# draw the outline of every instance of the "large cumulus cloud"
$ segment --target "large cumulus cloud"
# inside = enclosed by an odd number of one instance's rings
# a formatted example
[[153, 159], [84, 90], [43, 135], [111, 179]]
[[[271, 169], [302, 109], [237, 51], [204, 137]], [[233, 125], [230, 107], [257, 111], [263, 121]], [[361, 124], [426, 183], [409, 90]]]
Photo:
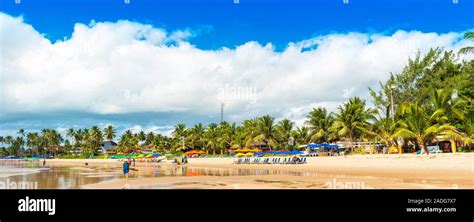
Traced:
[[218, 115], [221, 102], [225, 102], [226, 116], [232, 122], [268, 113], [280, 118], [287, 117], [299, 122], [314, 105], [323, 105], [332, 110], [349, 96], [367, 97], [367, 87], [374, 86], [387, 78], [390, 72], [399, 72], [406, 63], [408, 58], [414, 56], [417, 51], [426, 52], [432, 47], [442, 47], [456, 50], [468, 43], [462, 39], [462, 33], [428, 33], [400, 30], [390, 35], [357, 33], [331, 34], [291, 43], [282, 51], [276, 51], [271, 43], [258, 43], [251, 40], [242, 45], [214, 50], [201, 49], [191, 44], [189, 39], [194, 36], [192, 30], [165, 30], [144, 24], [127, 21], [76, 24], [70, 38], [55, 42], [49, 40], [21, 18], [0, 13], [1, 50], [3, 95], [1, 99], [3, 117], [18, 112], [46, 112], [71, 111], [104, 114], [115, 114], [149, 112], [187, 112], [199, 115]]

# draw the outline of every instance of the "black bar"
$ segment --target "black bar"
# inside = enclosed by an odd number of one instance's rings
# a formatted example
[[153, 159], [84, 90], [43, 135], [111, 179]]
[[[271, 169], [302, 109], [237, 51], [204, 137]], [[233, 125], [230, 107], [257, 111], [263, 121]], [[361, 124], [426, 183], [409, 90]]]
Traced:
[[[48, 220], [52, 219], [73, 217], [78, 218], [111, 217], [152, 217], [161, 214], [198, 217], [207, 215], [220, 216], [227, 216], [240, 213], [276, 216], [281, 213], [292, 215], [292, 213], [314, 215], [330, 215], [335, 218], [342, 217], [430, 217], [443, 218], [454, 217], [466, 219], [471, 222], [473, 218], [473, 190], [0, 190], [0, 220], [4, 222], [14, 218], [40, 217]], [[18, 201], [27, 196], [31, 199], [55, 199], [56, 211], [55, 215], [50, 216], [45, 212], [18, 212]], [[456, 212], [427, 212], [409, 213], [406, 209], [415, 207], [446, 208], [455, 208]], [[450, 200], [455, 202], [445, 203], [423, 203], [419, 205], [414, 203], [408, 203], [408, 199]], [[207, 212], [202, 214], [198, 212]]]

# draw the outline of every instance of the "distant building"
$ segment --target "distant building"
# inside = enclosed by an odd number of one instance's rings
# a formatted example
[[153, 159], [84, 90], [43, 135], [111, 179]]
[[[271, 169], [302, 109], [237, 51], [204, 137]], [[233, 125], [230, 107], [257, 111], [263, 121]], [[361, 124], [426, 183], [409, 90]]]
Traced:
[[103, 141], [101, 144], [100, 150], [102, 154], [105, 154], [106, 153], [117, 146], [118, 144], [116, 142], [109, 140], [107, 141]]

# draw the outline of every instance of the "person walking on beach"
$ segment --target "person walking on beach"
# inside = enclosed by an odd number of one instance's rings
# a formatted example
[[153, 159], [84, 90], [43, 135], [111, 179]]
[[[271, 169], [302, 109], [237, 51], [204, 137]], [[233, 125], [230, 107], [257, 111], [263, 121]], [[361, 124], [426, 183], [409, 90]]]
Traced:
[[130, 166], [128, 161], [124, 161], [123, 166], [123, 171], [125, 179], [128, 180], [128, 174], [130, 169], [129, 165]]
[[134, 158], [132, 161], [132, 166], [135, 167], [135, 163], [136, 161]]
[[43, 165], [44, 167], [46, 163], [46, 159], [44, 157], [43, 161]]

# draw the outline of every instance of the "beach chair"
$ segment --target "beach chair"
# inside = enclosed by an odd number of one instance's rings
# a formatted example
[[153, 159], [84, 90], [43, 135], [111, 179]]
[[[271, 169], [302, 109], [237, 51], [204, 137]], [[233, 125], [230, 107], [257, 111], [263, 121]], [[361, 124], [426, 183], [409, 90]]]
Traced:
[[269, 158], [265, 158], [264, 162], [262, 163], [265, 164], [269, 164]]
[[262, 158], [256, 158], [255, 162], [253, 163], [258, 164], [260, 163], [260, 159]]
[[255, 158], [253, 162], [251, 163], [254, 164], [258, 164], [258, 163], [260, 159], [259, 158]]
[[297, 163], [297, 164], [301, 164], [308, 163], [306, 161], [306, 157], [303, 157], [302, 159], [301, 157]]
[[279, 164], [280, 162], [280, 158], [276, 158], [275, 162], [273, 163], [275, 164]]
[[240, 158], [235, 162], [233, 163], [236, 164], [241, 164], [242, 163], [242, 159]]

